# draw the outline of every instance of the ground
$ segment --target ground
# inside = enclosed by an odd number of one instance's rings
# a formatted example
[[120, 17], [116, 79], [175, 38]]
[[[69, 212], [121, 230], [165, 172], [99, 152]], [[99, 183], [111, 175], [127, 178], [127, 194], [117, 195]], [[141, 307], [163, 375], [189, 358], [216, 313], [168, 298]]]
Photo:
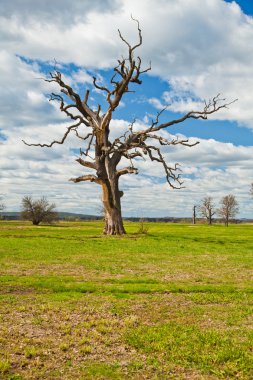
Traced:
[[126, 223], [127, 235], [123, 237], [107, 237], [101, 235], [102, 226], [100, 222], [64, 222], [51, 226], [33, 226], [26, 222], [8, 222], [0, 221], [0, 378], [12, 380], [45, 379], [59, 380], [120, 379], [235, 379], [240, 380], [253, 378], [252, 352], [253, 342], [253, 315], [252, 282], [253, 254], [253, 225], [215, 226], [147, 223], [148, 234], [138, 234], [139, 223]]

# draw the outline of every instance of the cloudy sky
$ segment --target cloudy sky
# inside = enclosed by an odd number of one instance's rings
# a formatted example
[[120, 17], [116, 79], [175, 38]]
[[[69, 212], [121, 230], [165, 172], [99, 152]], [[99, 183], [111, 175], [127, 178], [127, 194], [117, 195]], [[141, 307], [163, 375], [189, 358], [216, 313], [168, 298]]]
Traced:
[[163, 115], [164, 120], [180, 117], [183, 113], [201, 106], [203, 99], [209, 99], [220, 93], [228, 102], [238, 98], [229, 108], [214, 115], [209, 121], [187, 122], [162, 132], [164, 136], [175, 135], [185, 136], [201, 144], [191, 148], [177, 146], [163, 152], [169, 163], [180, 162], [184, 181], [184, 189], [172, 190], [165, 181], [162, 167], [148, 161], [138, 161], [139, 175], [124, 176], [121, 181], [121, 188], [125, 193], [122, 202], [124, 216], [191, 216], [193, 205], [198, 204], [204, 196], [211, 195], [217, 205], [222, 196], [233, 193], [240, 202], [240, 217], [253, 217], [253, 201], [249, 195], [250, 184], [253, 180], [253, 108], [252, 104], [253, 84], [253, 2], [246, 0], [229, 1], [217, 0], [49, 0], [35, 2], [31, 0], [0, 0], [0, 191], [8, 211], [18, 211], [23, 195], [31, 195], [35, 198], [45, 196], [57, 205], [58, 210], [90, 214], [97, 214], [100, 208], [100, 188], [97, 184], [68, 182], [69, 178], [84, 174], [83, 168], [75, 162], [82, 142], [71, 136], [65, 145], [54, 145], [52, 149], [26, 146], [21, 141], [48, 143], [63, 135], [68, 123], [57, 107], [48, 101], [48, 94], [56, 89], [41, 79], [49, 72], [55, 59], [67, 82], [83, 93], [88, 87], [91, 91], [91, 106], [99, 101], [97, 91], [92, 90], [92, 75], [96, 75], [102, 83], [106, 84], [119, 57], [126, 55], [126, 47], [118, 37], [118, 27], [129, 42], [135, 43], [138, 37], [135, 23], [131, 19], [131, 14], [140, 21], [143, 37], [143, 44], [139, 51], [144, 67], [152, 63], [152, 71], [143, 76], [143, 85], [135, 88], [136, 92], [127, 94], [114, 116], [112, 127], [113, 136], [120, 134], [136, 118], [136, 126], [147, 125], [161, 108], [168, 106]]

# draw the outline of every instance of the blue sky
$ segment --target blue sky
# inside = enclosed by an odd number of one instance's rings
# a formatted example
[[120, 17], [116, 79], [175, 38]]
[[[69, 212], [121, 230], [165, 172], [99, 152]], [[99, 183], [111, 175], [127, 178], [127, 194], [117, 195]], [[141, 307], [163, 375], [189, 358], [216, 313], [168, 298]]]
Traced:
[[[243, 11], [245, 13], [251, 16], [253, 15], [253, 2], [250, 0], [238, 0], [236, 1]], [[231, 3], [234, 0], [226, 0], [226, 1]]]
[[192, 109], [201, 108], [203, 99], [208, 99], [220, 93], [228, 102], [238, 98], [228, 109], [217, 114], [208, 121], [191, 121], [175, 126], [164, 132], [166, 137], [179, 134], [201, 143], [196, 147], [163, 151], [168, 162], [181, 164], [185, 188], [174, 192], [165, 182], [162, 168], [150, 162], [138, 161], [140, 176], [125, 176], [121, 185], [125, 193], [122, 206], [124, 215], [143, 216], [191, 216], [193, 204], [199, 204], [205, 195], [212, 195], [217, 206], [222, 196], [233, 192], [240, 203], [240, 217], [253, 217], [253, 202], [249, 195], [250, 184], [253, 180], [252, 170], [253, 158], [253, 110], [252, 105], [253, 81], [253, 46], [253, 5], [252, 1], [196, 0], [139, 0], [93, 0], [61, 1], [61, 9], [49, 0], [36, 4], [30, 0], [24, 0], [21, 7], [19, 0], [1, 3], [3, 11], [0, 16], [1, 40], [0, 62], [1, 66], [0, 80], [2, 90], [0, 96], [0, 192], [9, 211], [19, 210], [22, 196], [31, 195], [35, 197], [46, 196], [61, 210], [95, 214], [100, 209], [100, 192], [98, 187], [88, 183], [76, 184], [68, 182], [69, 178], [83, 174], [83, 169], [75, 163], [80, 143], [72, 135], [65, 146], [56, 146], [52, 149], [28, 148], [22, 143], [22, 139], [31, 142], [48, 142], [62, 136], [68, 124], [57, 108], [48, 102], [48, 94], [56, 89], [39, 79], [50, 71], [50, 62], [56, 59], [68, 82], [82, 93], [89, 87], [91, 91], [91, 104], [101, 103], [102, 109], [106, 109], [106, 102], [92, 87], [92, 76], [96, 75], [105, 85], [110, 78], [118, 58], [126, 54], [126, 47], [118, 37], [117, 27], [131, 43], [136, 41], [137, 32], [130, 13], [139, 19], [143, 34], [143, 44], [139, 52], [145, 69], [152, 61], [152, 71], [143, 76], [143, 84], [134, 86], [135, 93], [126, 94], [115, 114], [111, 130], [114, 137], [126, 130], [129, 123], [136, 119], [136, 128], [147, 125], [161, 108], [168, 106], [161, 120], [175, 119]]

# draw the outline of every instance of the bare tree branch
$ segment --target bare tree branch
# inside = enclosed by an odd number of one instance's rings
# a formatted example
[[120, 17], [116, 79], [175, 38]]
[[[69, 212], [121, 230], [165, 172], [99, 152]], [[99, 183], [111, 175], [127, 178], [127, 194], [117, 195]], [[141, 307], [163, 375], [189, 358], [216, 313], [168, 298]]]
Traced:
[[108, 93], [110, 93], [109, 89], [106, 88], [106, 87], [98, 85], [96, 81], [97, 81], [97, 79], [94, 75], [93, 77], [93, 83], [95, 87], [96, 88], [102, 91], [104, 91]]
[[50, 147], [51, 147], [55, 144], [63, 144], [67, 137], [71, 131], [76, 129], [77, 127], [81, 125], [82, 122], [80, 121], [76, 124], [72, 125], [67, 128], [67, 130], [61, 140], [55, 140], [50, 143], [50, 144], [32, 143], [30, 144], [26, 142], [23, 139], [22, 141], [25, 145], [30, 146]]
[[138, 169], [134, 167], [126, 167], [117, 171], [117, 176], [119, 177], [126, 174], [138, 174]]
[[151, 139], [155, 139], [155, 140], [159, 141], [160, 145], [164, 145], [162, 146], [168, 145], [166, 146], [173, 145], [182, 145], [190, 147], [192, 147], [198, 144], [200, 143], [198, 141], [190, 144], [188, 139], [181, 139], [181, 140], [177, 137], [175, 140], [174, 138], [170, 140], [164, 138], [160, 136], [148, 133], [147, 132], [146, 136]]
[[75, 160], [77, 161], [75, 162], [77, 162], [81, 165], [85, 167], [91, 168], [92, 169], [96, 169], [96, 164], [89, 161], [85, 161], [80, 158], [79, 158]]
[[84, 175], [76, 178], [72, 178], [68, 180], [76, 183], [84, 181], [97, 182], [95, 183], [101, 184], [101, 180], [97, 177], [94, 175]]
[[[209, 117], [208, 116], [219, 111], [220, 110], [224, 108], [228, 108], [228, 106], [232, 104], [238, 100], [239, 99], [236, 99], [228, 103], [223, 103], [219, 105], [218, 105], [220, 101], [225, 101], [225, 99], [221, 99], [219, 98], [220, 94], [216, 96], [211, 100], [207, 103], [205, 101], [205, 106], [203, 110], [201, 111], [195, 110], [197, 111], [191, 111], [186, 114], [180, 118], [167, 122], [160, 124], [159, 125], [157, 121], [151, 125], [150, 130], [152, 132], [158, 131], [165, 128], [181, 123], [188, 119], [201, 119], [205, 120]], [[167, 107], [166, 107], [158, 114], [158, 119], [160, 115]]]
[[[180, 177], [180, 173], [176, 175], [177, 171], [180, 171], [178, 162], [173, 166], [175, 167], [170, 167], [166, 162], [159, 148], [158, 148], [154, 146], [149, 146], [145, 145], [143, 148], [148, 154], [151, 161], [156, 161], [162, 164], [163, 167], [166, 175], [166, 179], [168, 183], [171, 187], [175, 189], [179, 189], [182, 188], [183, 181], [181, 181]], [[175, 183], [178, 183], [178, 186], [176, 186], [172, 183], [172, 179]], [[156, 152], [157, 156], [153, 156]]]

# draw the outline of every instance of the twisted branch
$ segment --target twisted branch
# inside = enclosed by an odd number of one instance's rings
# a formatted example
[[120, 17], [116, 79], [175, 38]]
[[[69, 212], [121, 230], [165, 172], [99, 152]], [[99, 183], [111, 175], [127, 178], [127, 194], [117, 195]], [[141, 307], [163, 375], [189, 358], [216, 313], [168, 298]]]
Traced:
[[82, 122], [80, 119], [79, 122], [76, 124], [72, 125], [67, 128], [67, 130], [63, 136], [61, 140], [55, 140], [50, 143], [50, 144], [32, 143], [30, 144], [26, 142], [23, 139], [22, 141], [25, 145], [30, 146], [50, 147], [51, 147], [55, 144], [63, 144], [69, 134], [72, 130], [76, 130], [82, 123]]
[[[158, 112], [156, 120], [152, 122], [152, 123], [148, 131], [149, 132], [155, 132], [160, 130], [183, 122], [188, 119], [201, 119], [205, 120], [209, 117], [208, 116], [219, 111], [220, 110], [224, 108], [228, 108], [230, 104], [231, 105], [239, 99], [236, 99], [228, 103], [224, 103], [226, 99], [220, 99], [220, 94], [219, 94], [212, 99], [207, 102], [205, 100], [204, 102], [205, 105], [203, 110], [201, 111], [195, 110], [197, 111], [191, 111], [186, 114], [180, 118], [167, 122], [160, 124], [159, 123], [159, 118], [162, 113], [167, 109], [167, 105], [165, 108]], [[223, 102], [220, 104], [218, 103]]]

